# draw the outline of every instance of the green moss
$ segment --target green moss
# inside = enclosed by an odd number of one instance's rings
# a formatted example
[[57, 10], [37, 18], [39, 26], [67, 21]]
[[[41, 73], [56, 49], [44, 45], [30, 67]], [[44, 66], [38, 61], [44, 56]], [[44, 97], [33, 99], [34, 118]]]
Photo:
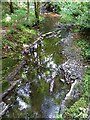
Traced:
[[0, 82], [0, 85], [2, 85], [2, 93], [6, 91], [10, 86], [10, 83], [6, 80], [2, 80], [4, 81]]
[[2, 79], [4, 80], [7, 75], [15, 68], [18, 63], [19, 65], [19, 62], [22, 58], [21, 54], [17, 53], [19, 54], [13, 53], [15, 52], [10, 52], [10, 54], [6, 54], [7, 58], [3, 59], [2, 62]]

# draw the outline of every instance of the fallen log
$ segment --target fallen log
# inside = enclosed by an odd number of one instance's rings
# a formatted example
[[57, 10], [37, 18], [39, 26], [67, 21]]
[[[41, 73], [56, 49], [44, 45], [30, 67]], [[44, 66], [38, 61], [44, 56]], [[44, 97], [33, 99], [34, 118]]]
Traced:
[[11, 86], [0, 96], [1, 99], [2, 97], [2, 100], [14, 89], [16, 85], [20, 80], [16, 80], [18, 81], [13, 82]]
[[56, 31], [51, 31], [53, 32], [50, 32], [43, 34], [36, 39], [36, 41], [29, 45], [29, 48], [33, 47], [36, 43], [43, 39], [45, 39], [43, 38], [54, 33]]
[[14, 67], [14, 69], [5, 79], [9, 81], [10, 83], [13, 79], [14, 80], [15, 77], [21, 70], [26, 63], [26, 61], [24, 60], [22, 61], [21, 62], [15, 69]]

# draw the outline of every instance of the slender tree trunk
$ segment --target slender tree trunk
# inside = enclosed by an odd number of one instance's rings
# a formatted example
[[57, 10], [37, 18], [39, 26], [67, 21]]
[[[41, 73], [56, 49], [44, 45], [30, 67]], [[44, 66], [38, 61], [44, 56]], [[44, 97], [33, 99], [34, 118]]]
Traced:
[[10, 13], [14, 13], [13, 4], [12, 0], [10, 0]]
[[30, 13], [29, 8], [29, 0], [27, 0], [27, 21], [29, 18], [29, 11]]
[[39, 20], [40, 8], [40, 2], [37, 2], [34, 0], [34, 4], [35, 12], [36, 20], [36, 24], [39, 24]]

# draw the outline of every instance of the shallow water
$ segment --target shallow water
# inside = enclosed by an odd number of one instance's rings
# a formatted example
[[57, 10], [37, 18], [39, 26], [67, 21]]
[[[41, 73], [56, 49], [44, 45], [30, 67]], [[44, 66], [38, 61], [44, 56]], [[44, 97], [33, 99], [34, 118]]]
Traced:
[[[30, 65], [25, 67], [23, 73], [22, 71], [22, 76], [23, 80], [19, 83], [18, 87], [15, 92], [16, 92], [16, 96], [12, 94], [13, 98], [13, 105], [11, 102], [10, 97], [9, 97], [7, 101], [12, 104], [11, 105], [11, 107], [4, 117], [10, 118], [8, 117], [15, 118], [17, 114], [17, 117], [27, 118], [28, 117], [33, 117], [38, 118], [36, 117], [43, 118], [55, 118], [56, 113], [60, 112], [59, 111], [60, 104], [62, 100], [65, 96], [65, 94], [67, 91], [68, 86], [65, 87], [63, 83], [61, 82], [60, 81], [61, 77], [59, 72], [58, 74], [58, 68], [61, 63], [63, 63], [64, 60], [62, 54], [59, 53], [61, 53], [61, 49], [60, 45], [59, 40], [58, 38], [47, 38], [42, 41], [42, 44], [39, 44], [37, 48], [34, 50], [34, 54], [30, 55], [30, 59], [29, 57], [28, 65]], [[31, 112], [31, 116], [30, 114]]]
[[[3, 117], [4, 118], [25, 118], [26, 120], [30, 118], [55, 118], [57, 112], [58, 114], [60, 106], [60, 105], [65, 96], [69, 89], [69, 86], [65, 84], [60, 81], [61, 77], [60, 73], [58, 71], [59, 67], [64, 61], [64, 57], [62, 54], [62, 48], [60, 43], [61, 39], [57, 37], [45, 38], [41, 41], [36, 44], [35, 43], [34, 50], [28, 57], [28, 63], [20, 74], [21, 81], [19, 83], [15, 91], [14, 91], [6, 98], [5, 102], [11, 104], [10, 107], [6, 113]], [[55, 30], [54, 26], [57, 22], [57, 20], [56, 19], [53, 26], [51, 21], [51, 23], [50, 24], [51, 19], [50, 17], [46, 18], [46, 22], [42, 25], [41, 30], [44, 33]], [[49, 23], [49, 27], [47, 27], [48, 25]]]

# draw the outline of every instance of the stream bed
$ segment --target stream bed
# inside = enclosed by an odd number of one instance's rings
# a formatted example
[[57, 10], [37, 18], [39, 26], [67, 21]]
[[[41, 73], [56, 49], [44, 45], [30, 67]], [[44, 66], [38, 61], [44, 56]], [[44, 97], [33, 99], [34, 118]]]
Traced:
[[[26, 120], [30, 119], [31, 118], [55, 118], [57, 113], [59, 113], [60, 107], [67, 93], [69, 92], [71, 84], [67, 84], [61, 74], [60, 70], [60, 66], [68, 60], [72, 59], [72, 58], [76, 60], [76, 58], [72, 57], [70, 53], [71, 52], [73, 52], [69, 49], [70, 50], [68, 53], [67, 49], [68, 47], [67, 45], [65, 50], [65, 43], [62, 43], [62, 40], [71, 36], [69, 36], [70, 32], [67, 29], [63, 28], [65, 29], [61, 29], [60, 35], [50, 36], [46, 37], [41, 41], [34, 45], [34, 48], [32, 52], [27, 56], [28, 62], [23, 69], [23, 70], [20, 74], [20, 80], [15, 90], [12, 92], [10, 94], [4, 101], [8, 104], [10, 104], [10, 107], [2, 118], [4, 119], [5, 118], [9, 119], [12, 118], [12, 119], [17, 118], [23, 118]], [[55, 20], [55, 23], [50, 16], [49, 14], [49, 18], [47, 15], [46, 18], [46, 22], [42, 25], [41, 26], [40, 32], [44, 33], [52, 31], [56, 29], [55, 24], [57, 24], [57, 22], [56, 18], [52, 18]], [[77, 55], [75, 52], [73, 55], [77, 57]], [[71, 42], [70, 44], [68, 40], [68, 43], [70, 46]], [[82, 71], [79, 72], [83, 73], [82, 72]], [[65, 55], [66, 53], [66, 57]]]

